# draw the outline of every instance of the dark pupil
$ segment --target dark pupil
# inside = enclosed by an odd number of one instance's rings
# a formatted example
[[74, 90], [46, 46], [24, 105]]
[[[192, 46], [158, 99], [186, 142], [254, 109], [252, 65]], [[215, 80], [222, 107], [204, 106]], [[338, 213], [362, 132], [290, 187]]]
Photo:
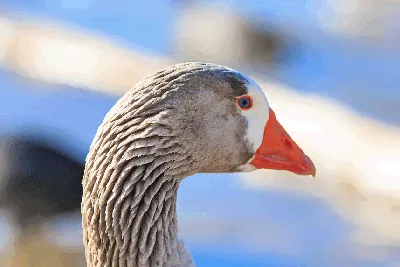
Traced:
[[248, 98], [243, 98], [239, 100], [239, 105], [243, 108], [247, 108], [249, 106], [250, 102]]

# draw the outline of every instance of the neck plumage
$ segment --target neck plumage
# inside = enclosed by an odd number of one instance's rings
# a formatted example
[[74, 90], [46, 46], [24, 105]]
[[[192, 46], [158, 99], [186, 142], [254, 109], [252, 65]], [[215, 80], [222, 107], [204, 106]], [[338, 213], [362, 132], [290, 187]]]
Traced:
[[160, 118], [154, 118], [158, 116], [143, 116], [127, 120], [123, 117], [106, 118], [99, 130], [94, 140], [87, 158], [83, 184], [84, 193], [82, 203], [82, 212], [85, 255], [89, 267], [108, 267], [125, 266], [130, 267], [171, 266], [178, 267], [194, 266], [193, 261], [182, 242], [178, 238], [176, 207], [177, 193], [179, 182], [187, 176], [193, 174], [193, 161], [175, 139], [173, 132], [166, 124], [160, 123]]

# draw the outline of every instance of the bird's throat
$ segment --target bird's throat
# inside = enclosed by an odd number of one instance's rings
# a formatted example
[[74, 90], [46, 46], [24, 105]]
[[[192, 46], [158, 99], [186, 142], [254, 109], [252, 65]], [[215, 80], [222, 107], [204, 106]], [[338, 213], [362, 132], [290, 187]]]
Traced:
[[114, 155], [112, 159], [103, 158], [100, 154], [89, 153], [86, 170], [83, 181], [84, 191], [82, 207], [83, 230], [86, 259], [89, 267], [100, 267], [123, 266], [132, 267], [165, 266], [194, 266], [193, 261], [187, 252], [183, 244], [178, 238], [178, 230], [176, 208], [177, 194], [179, 182], [188, 175], [188, 160], [185, 155], [178, 153], [156, 152], [164, 155], [147, 153], [140, 156], [140, 152], [136, 150], [121, 152], [117, 149], [113, 152], [111, 147], [109, 152]]

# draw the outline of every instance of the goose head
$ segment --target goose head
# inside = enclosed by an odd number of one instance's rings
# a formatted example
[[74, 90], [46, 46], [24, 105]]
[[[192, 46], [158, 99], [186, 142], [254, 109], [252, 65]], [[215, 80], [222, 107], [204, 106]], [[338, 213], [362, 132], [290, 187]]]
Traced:
[[301, 175], [315, 175], [315, 168], [311, 160], [294, 141], [279, 122], [261, 89], [254, 81], [237, 71], [223, 66], [204, 63], [182, 63], [162, 70], [142, 80], [122, 97], [106, 116], [98, 130], [87, 157], [83, 185], [82, 213], [86, 258], [89, 266], [193, 266], [193, 262], [177, 237], [176, 212], [175, 208], [177, 189], [181, 180], [195, 173], [246, 172], [261, 169], [285, 170]]

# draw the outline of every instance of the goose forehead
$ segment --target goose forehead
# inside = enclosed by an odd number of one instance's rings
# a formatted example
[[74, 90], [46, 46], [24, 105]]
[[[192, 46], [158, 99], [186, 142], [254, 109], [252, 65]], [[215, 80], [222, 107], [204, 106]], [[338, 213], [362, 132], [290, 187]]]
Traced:
[[248, 90], [248, 95], [253, 99], [253, 105], [250, 109], [246, 110], [241, 110], [242, 114], [248, 121], [247, 136], [248, 141], [255, 151], [256, 149], [260, 147], [262, 142], [264, 133], [264, 129], [268, 121], [269, 117], [269, 111], [270, 107], [267, 99], [260, 86], [249, 77], [245, 77], [246, 79], [246, 86]]

